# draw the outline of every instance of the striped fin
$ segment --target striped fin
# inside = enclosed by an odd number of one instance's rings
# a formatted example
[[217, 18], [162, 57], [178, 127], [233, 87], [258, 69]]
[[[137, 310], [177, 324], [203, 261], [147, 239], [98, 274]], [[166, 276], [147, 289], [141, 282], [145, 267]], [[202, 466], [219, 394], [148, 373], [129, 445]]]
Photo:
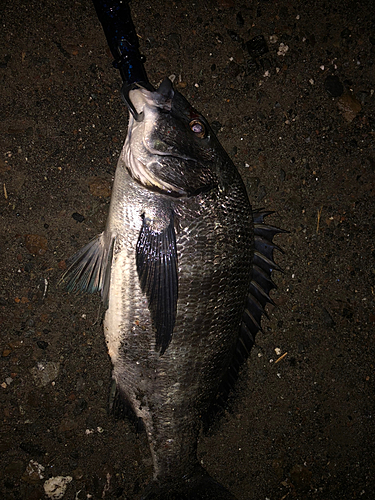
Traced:
[[136, 248], [136, 264], [141, 288], [148, 300], [148, 305], [156, 332], [156, 349], [162, 356], [171, 342], [177, 311], [178, 285], [177, 262], [177, 249], [174, 225], [174, 215], [172, 211], [168, 225], [161, 230], [157, 231], [152, 228], [152, 221], [143, 216], [143, 222]]
[[110, 275], [113, 252], [113, 248], [115, 239], [107, 237], [105, 231], [92, 240], [68, 260], [68, 268], [62, 277], [60, 283], [66, 283], [66, 287], [69, 292], [84, 292], [93, 293], [97, 291], [101, 291], [103, 303], [108, 306], [108, 296], [110, 280]]
[[142, 419], [136, 415], [134, 409], [125, 394], [121, 389], [114, 378], [112, 378], [110, 386], [109, 396], [108, 403], [108, 411], [109, 415], [112, 415], [115, 420], [121, 420], [128, 419], [134, 426], [135, 430], [137, 434], [144, 430], [144, 425]]
[[[272, 279], [272, 273], [274, 270], [281, 271], [281, 268], [274, 262], [274, 249], [283, 252], [281, 248], [272, 241], [275, 235], [287, 232], [276, 227], [265, 224], [264, 218], [273, 212], [253, 212], [254, 228], [254, 252], [253, 261], [252, 280], [250, 284], [246, 307], [243, 316], [240, 328], [240, 334], [235, 355], [236, 363], [240, 367], [247, 358], [254, 343], [256, 334], [261, 329], [261, 321], [262, 315], [268, 316], [265, 310], [267, 303], [275, 304], [270, 296], [271, 290], [277, 288]], [[240, 347], [246, 346], [245, 350]]]
[[273, 241], [275, 235], [288, 232], [265, 223], [264, 218], [274, 212], [263, 211], [253, 212], [254, 232], [254, 247], [252, 277], [240, 327], [239, 337], [231, 363], [222, 381], [216, 398], [209, 409], [204, 423], [206, 431], [214, 416], [225, 406], [229, 395], [238, 377], [240, 369], [247, 358], [255, 342], [255, 337], [258, 331], [262, 330], [261, 319], [264, 314], [267, 318], [266, 307], [267, 303], [274, 304], [270, 296], [271, 290], [277, 288], [272, 279], [272, 272], [276, 270], [281, 271], [280, 267], [274, 262], [274, 249], [283, 252]]

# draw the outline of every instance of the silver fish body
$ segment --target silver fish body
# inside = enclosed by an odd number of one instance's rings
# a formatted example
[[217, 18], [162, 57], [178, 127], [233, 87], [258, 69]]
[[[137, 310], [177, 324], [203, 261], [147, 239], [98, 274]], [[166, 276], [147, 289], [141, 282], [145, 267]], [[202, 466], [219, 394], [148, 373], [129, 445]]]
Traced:
[[143, 422], [149, 440], [154, 466], [154, 479], [142, 498], [187, 499], [234, 499], [232, 495], [203, 471], [198, 462], [196, 452], [201, 419], [217, 396], [223, 381], [248, 354], [265, 304], [270, 301], [268, 293], [274, 286], [270, 278], [273, 248], [272, 239], [277, 230], [264, 224], [262, 214], [254, 217], [244, 185], [235, 167], [218, 142], [208, 124], [173, 87], [168, 79], [154, 92], [141, 88], [131, 91], [130, 97], [141, 118], [136, 121], [131, 115], [127, 138], [117, 166], [106, 230], [74, 257], [66, 276], [70, 289], [101, 290], [106, 307], [104, 332], [113, 367], [113, 374], [119, 393]]

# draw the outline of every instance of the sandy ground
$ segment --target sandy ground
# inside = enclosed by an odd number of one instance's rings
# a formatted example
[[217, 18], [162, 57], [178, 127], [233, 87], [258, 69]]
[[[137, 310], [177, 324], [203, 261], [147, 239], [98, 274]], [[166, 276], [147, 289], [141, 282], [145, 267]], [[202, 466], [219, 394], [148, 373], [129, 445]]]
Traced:
[[[220, 140], [244, 177], [253, 205], [276, 211], [269, 221], [291, 232], [276, 239], [286, 252], [276, 256], [285, 273], [275, 276], [278, 288], [272, 295], [277, 306], [268, 308], [269, 317], [241, 377], [234, 406], [211, 433], [200, 440], [198, 453], [207, 470], [241, 500], [325, 499], [373, 499], [375, 495], [374, 405], [375, 159], [375, 8], [372, 1], [258, 1], [135, 1], [131, 4], [150, 81], [155, 84], [173, 73], [184, 96], [214, 124]], [[103, 33], [90, 0], [26, 2], [15, 0], [0, 3], [2, 34], [0, 41], [1, 112], [0, 117], [1, 341], [0, 364], [0, 498], [12, 500], [45, 499], [43, 486], [49, 477], [71, 477], [63, 499], [136, 499], [153, 472], [147, 442], [127, 421], [116, 421], [107, 415], [107, 399], [111, 368], [103, 337], [99, 297], [69, 295], [58, 284], [67, 258], [104, 228], [115, 166], [126, 134], [127, 112], [120, 98], [120, 78], [112, 64]]]

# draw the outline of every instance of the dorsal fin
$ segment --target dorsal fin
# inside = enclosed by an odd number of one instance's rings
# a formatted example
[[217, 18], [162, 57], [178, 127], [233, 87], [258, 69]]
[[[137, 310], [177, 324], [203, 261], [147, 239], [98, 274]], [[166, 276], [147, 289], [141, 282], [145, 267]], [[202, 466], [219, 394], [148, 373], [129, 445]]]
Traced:
[[212, 418], [225, 406], [230, 392], [238, 377], [240, 369], [247, 358], [255, 341], [255, 337], [258, 331], [261, 330], [261, 321], [262, 315], [268, 316], [265, 310], [267, 303], [273, 303], [270, 294], [271, 290], [277, 288], [272, 279], [272, 273], [275, 269], [281, 271], [280, 267], [274, 262], [273, 254], [275, 249], [282, 251], [277, 245], [273, 243], [273, 239], [276, 234], [288, 232], [266, 224], [265, 225], [264, 218], [274, 212], [257, 211], [253, 213], [254, 229], [254, 248], [252, 277], [241, 323], [239, 336], [236, 348], [231, 362], [223, 378], [215, 400], [211, 403], [205, 423], [206, 430]]

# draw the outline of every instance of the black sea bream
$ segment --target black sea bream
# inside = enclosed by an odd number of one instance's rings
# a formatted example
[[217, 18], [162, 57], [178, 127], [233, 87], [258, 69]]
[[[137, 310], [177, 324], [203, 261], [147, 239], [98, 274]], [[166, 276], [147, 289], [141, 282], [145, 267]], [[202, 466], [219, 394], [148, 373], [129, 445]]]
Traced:
[[179, 499], [234, 499], [232, 495], [206, 473], [197, 460], [197, 441], [203, 415], [226, 391], [250, 350], [273, 285], [270, 276], [274, 267], [272, 237], [280, 231], [263, 223], [264, 213], [253, 213], [243, 182], [234, 165], [219, 143], [207, 122], [172, 85], [166, 78], [156, 92], [140, 87], [130, 91], [129, 97], [135, 109], [130, 116], [128, 133], [117, 167], [106, 230], [73, 257], [65, 278], [71, 290], [101, 291], [106, 310], [104, 329], [109, 354], [113, 364], [113, 376], [119, 392], [143, 422], [149, 441], [154, 465], [154, 478], [142, 498]]

